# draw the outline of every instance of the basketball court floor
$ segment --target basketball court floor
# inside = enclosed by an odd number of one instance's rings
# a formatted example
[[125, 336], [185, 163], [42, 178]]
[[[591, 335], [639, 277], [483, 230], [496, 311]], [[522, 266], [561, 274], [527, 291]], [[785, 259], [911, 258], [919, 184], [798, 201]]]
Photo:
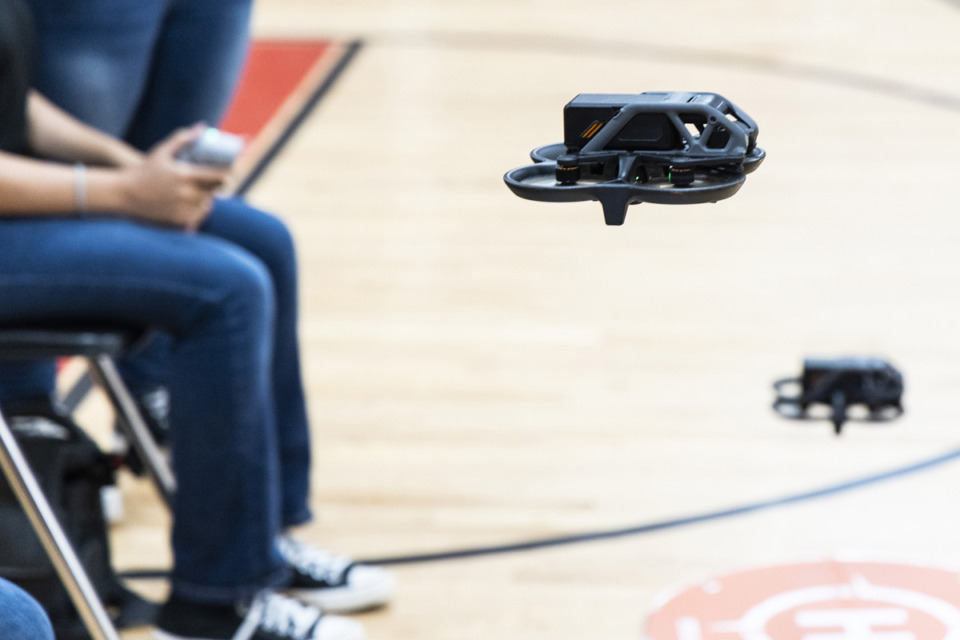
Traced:
[[[960, 4], [949, 0], [627, 1], [258, 0], [255, 37], [360, 44], [335, 81], [247, 193], [250, 200], [283, 216], [296, 232], [302, 269], [302, 337], [315, 442], [315, 522], [300, 533], [306, 540], [365, 559], [392, 563], [400, 588], [389, 608], [360, 615], [372, 640], [516, 640], [937, 640], [958, 637], [959, 627], [916, 603], [935, 600], [948, 614], [960, 606], [960, 524], [956, 487], [960, 486], [960, 152]], [[727, 96], [756, 120], [767, 159], [735, 197], [710, 206], [632, 206], [623, 227], [606, 227], [598, 203], [548, 204], [518, 199], [503, 184], [504, 172], [527, 163], [530, 149], [562, 139], [562, 108], [578, 93], [635, 93], [660, 90], [709, 91]], [[882, 425], [849, 423], [838, 438], [827, 422], [788, 422], [771, 411], [774, 380], [798, 375], [805, 356], [887, 357], [905, 377], [904, 417]], [[113, 530], [120, 568], [164, 568], [169, 561], [166, 515], [143, 482], [124, 477], [126, 516]], [[841, 595], [773, 630], [724, 624], [775, 600], [782, 593], [859, 581], [900, 593], [899, 601]], [[706, 593], [727, 587], [724, 610], [688, 610], [654, 629], [657, 612], [691, 585]], [[890, 580], [843, 563], [860, 559], [896, 564]], [[722, 577], [781, 567], [777, 581], [763, 582]], [[159, 598], [164, 582], [144, 579], [133, 586]], [[812, 580], [788, 568], [819, 566]], [[947, 572], [939, 583], [917, 566]]]

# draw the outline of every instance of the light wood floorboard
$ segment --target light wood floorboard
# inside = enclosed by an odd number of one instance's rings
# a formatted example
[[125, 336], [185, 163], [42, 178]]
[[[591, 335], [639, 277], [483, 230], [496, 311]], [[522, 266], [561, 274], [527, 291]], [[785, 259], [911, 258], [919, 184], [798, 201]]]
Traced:
[[[650, 2], [369, 0], [260, 0], [254, 30], [260, 36], [360, 38], [366, 46], [250, 196], [253, 201], [281, 214], [296, 232], [303, 273], [302, 341], [315, 441], [315, 522], [302, 533], [313, 542], [368, 559], [507, 543], [650, 523], [815, 489], [934, 456], [957, 447], [957, 391], [960, 386], [960, 233], [956, 186], [960, 168], [960, 6], [947, 0]], [[640, 638], [642, 621], [658, 593], [718, 572], [852, 551], [883, 557], [960, 565], [956, 496], [960, 467], [955, 463], [846, 493], [744, 516], [614, 540], [472, 559], [398, 566], [399, 592], [391, 607], [361, 617], [376, 640], [568, 640]], [[519, 200], [502, 185], [503, 172], [526, 163], [531, 148], [562, 139], [562, 106], [577, 94], [675, 89], [721, 92], [756, 118], [768, 160], [730, 201], [695, 207], [632, 206], [623, 228], [604, 227], [597, 203], [554, 205]], [[772, 381], [799, 373], [803, 356], [885, 355], [904, 371], [907, 415], [884, 427], [849, 426], [839, 439], [826, 423], [799, 427], [772, 414]], [[126, 567], [161, 566], [168, 559], [165, 516], [142, 484], [126, 480], [128, 516], [115, 530], [118, 562]], [[162, 595], [163, 584], [147, 583], [147, 592]]]

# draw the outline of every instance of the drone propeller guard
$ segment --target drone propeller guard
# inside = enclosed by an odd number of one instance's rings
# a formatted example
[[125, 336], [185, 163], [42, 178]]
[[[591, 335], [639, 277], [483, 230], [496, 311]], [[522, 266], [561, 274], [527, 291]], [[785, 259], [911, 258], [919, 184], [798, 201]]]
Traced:
[[550, 202], [600, 201], [607, 225], [622, 225], [629, 205], [644, 202], [659, 204], [698, 204], [717, 201], [733, 196], [744, 183], [746, 174], [756, 169], [765, 157], [765, 152], [756, 146], [757, 126], [748, 116], [724, 98], [715, 94], [654, 92], [632, 95], [580, 94], [564, 108], [565, 142], [537, 147], [531, 154], [534, 164], [510, 170], [504, 177], [506, 184], [518, 196], [526, 199]]

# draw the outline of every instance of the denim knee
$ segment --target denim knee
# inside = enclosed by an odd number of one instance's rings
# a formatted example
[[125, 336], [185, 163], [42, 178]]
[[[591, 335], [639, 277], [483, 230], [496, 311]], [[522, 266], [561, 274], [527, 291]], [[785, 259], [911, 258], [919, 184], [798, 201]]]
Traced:
[[254, 256], [247, 259], [239, 260], [232, 263], [226, 275], [224, 305], [239, 304], [248, 309], [252, 316], [260, 315], [256, 312], [266, 312], [272, 317], [275, 301], [275, 290], [272, 277], [266, 265]]
[[54, 640], [54, 634], [50, 621], [41, 607], [36, 601], [20, 588], [0, 578], [0, 638], [12, 640]]
[[266, 337], [271, 334], [276, 302], [273, 281], [267, 267], [258, 258], [239, 248], [226, 246], [221, 248], [217, 255], [206, 256], [203, 265], [203, 288], [208, 292], [202, 299], [201, 312], [189, 326], [178, 328], [179, 338], [188, 338], [200, 328], [195, 324], [215, 323], [217, 331], [239, 332]]
[[264, 237], [265, 250], [259, 256], [273, 275], [278, 286], [287, 283], [296, 282], [297, 270], [296, 250], [293, 236], [289, 228], [278, 218], [269, 217], [265, 228], [267, 232]]
[[244, 249], [264, 263], [272, 276], [279, 295], [286, 295], [288, 289], [295, 289], [297, 277], [297, 261], [294, 239], [290, 230], [282, 220], [265, 212], [253, 208], [240, 199], [217, 200], [213, 211], [201, 230], [206, 233], [222, 238]]

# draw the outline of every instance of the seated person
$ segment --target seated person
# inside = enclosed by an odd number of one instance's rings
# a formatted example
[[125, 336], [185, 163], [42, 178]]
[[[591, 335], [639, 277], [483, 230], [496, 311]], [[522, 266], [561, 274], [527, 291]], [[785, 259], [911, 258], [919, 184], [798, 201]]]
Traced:
[[[322, 552], [290, 537], [290, 528], [309, 521], [309, 437], [297, 342], [297, 271], [291, 234], [278, 219], [238, 201], [214, 197], [229, 176], [226, 170], [191, 165], [175, 159], [178, 150], [198, 137], [200, 128], [180, 129], [145, 154], [70, 117], [30, 87], [32, 32], [29, 12], [21, 0], [0, 0], [0, 301], [0, 323], [60, 319], [110, 320], [158, 327], [171, 336], [171, 454], [178, 487], [173, 506], [171, 593], [159, 615], [157, 637], [167, 640], [224, 640], [236, 637], [252, 640], [344, 640], [363, 637], [362, 626], [349, 618], [321, 613], [357, 610], [384, 604], [393, 593], [391, 574]], [[53, 366], [25, 367], [17, 383], [0, 389], [3, 402], [50, 394], [53, 389]]]
[[7, 640], [54, 640], [53, 630], [49, 620], [41, 607], [31, 596], [15, 585], [0, 578], [0, 638]]
[[[102, 2], [64, 2], [60, 0], [25, 0], [33, 15], [37, 33], [35, 88], [61, 108], [89, 125], [126, 141], [141, 150], [149, 150], [176, 129], [198, 122], [219, 123], [234, 93], [248, 50], [252, 0], [137, 0], [106, 0]], [[149, 345], [117, 361], [124, 381], [139, 403], [144, 418], [159, 443], [165, 444], [169, 429], [168, 358], [169, 338], [155, 330]], [[128, 460], [132, 469], [139, 470], [139, 460], [134, 453]], [[0, 381], [8, 377], [6, 366], [0, 362]]]

